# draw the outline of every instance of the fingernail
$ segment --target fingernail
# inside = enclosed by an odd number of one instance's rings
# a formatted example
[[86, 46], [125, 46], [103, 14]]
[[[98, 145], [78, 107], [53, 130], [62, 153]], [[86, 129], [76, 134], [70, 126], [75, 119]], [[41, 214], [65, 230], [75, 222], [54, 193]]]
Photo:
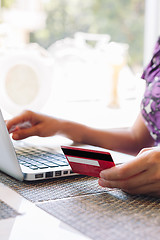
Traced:
[[105, 180], [104, 182], [103, 178], [99, 178], [99, 185], [102, 187], [106, 186], [105, 185]]
[[101, 171], [100, 173], [100, 177], [103, 178], [104, 176], [104, 171]]
[[13, 134], [13, 139], [16, 139], [14, 140], [19, 139], [19, 135], [17, 134]]

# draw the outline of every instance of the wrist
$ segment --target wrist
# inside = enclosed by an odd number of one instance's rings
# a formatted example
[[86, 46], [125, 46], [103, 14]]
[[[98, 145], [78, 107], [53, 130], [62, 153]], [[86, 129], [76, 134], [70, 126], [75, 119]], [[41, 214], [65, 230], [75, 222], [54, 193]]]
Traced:
[[67, 135], [69, 124], [69, 122], [65, 120], [59, 119], [57, 119], [57, 134], [62, 135]]
[[83, 138], [83, 131], [84, 133], [83, 128], [84, 126], [81, 124], [74, 122], [66, 120], [60, 120], [59, 123], [59, 129], [58, 134], [60, 134], [76, 142], [81, 143]]

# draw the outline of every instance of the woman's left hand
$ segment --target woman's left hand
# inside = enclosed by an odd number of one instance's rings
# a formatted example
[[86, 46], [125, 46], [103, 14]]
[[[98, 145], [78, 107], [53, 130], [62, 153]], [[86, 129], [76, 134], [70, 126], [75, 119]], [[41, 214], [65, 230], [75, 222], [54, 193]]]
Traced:
[[145, 194], [155, 196], [160, 196], [160, 148], [156, 147], [152, 147], [154, 148], [148, 148], [141, 150], [141, 152], [136, 156], [134, 160], [127, 163], [104, 170], [100, 173], [99, 185], [103, 187], [116, 188], [121, 189], [126, 192], [132, 194]]

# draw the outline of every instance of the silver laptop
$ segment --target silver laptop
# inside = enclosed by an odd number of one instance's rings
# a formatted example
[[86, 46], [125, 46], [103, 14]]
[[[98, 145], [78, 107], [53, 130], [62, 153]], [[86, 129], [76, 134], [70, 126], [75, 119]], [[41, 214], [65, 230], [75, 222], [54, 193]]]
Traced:
[[52, 151], [47, 148], [37, 148], [29, 145], [25, 146], [14, 147], [11, 139], [8, 132], [3, 116], [0, 110], [0, 170], [9, 175], [21, 181], [25, 180], [28, 181], [32, 181], [52, 178], [65, 177], [67, 176], [76, 175], [71, 169], [64, 155], [60, 153]]

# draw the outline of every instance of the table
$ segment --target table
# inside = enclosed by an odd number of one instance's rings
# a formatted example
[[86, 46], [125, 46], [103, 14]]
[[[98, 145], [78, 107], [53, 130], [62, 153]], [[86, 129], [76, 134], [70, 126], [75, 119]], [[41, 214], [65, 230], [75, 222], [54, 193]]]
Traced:
[[[98, 187], [97, 179], [92, 177], [82, 176], [74, 176], [66, 178], [35, 182], [20, 182], [0, 172], [0, 182], [4, 184], [10, 188], [33, 204], [47, 212], [52, 216], [57, 218], [66, 224], [72, 227], [82, 233], [82, 240], [84, 235], [90, 239], [96, 240], [98, 239], [103, 240], [110, 239], [108, 240], [135, 239], [159, 239], [160, 229], [160, 199], [146, 196], [133, 196], [125, 193], [120, 190], [104, 188]], [[18, 213], [15, 212], [10, 213], [14, 216]]]

